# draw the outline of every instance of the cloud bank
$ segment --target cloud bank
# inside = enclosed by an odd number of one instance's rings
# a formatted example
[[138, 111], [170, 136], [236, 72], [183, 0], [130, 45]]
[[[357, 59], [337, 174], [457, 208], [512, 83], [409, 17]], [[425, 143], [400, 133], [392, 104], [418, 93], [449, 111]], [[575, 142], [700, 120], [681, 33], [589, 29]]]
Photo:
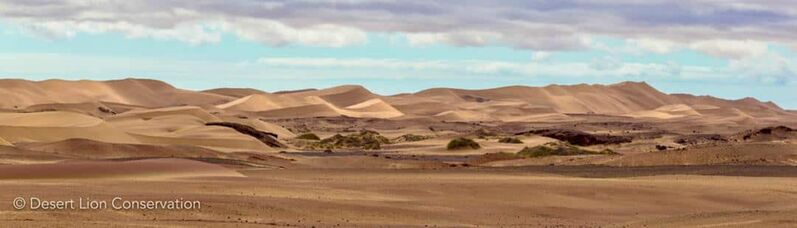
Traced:
[[677, 1], [653, 0], [644, 1], [626, 0], [500, 0], [496, 1], [466, 0], [425, 1], [419, 0], [228, 0], [222, 1], [200, 0], [2, 0], [0, 4], [0, 20], [24, 25], [30, 32], [49, 38], [73, 37], [78, 32], [118, 32], [132, 38], [172, 39], [197, 44], [218, 42], [222, 33], [231, 33], [241, 38], [271, 45], [301, 44], [318, 46], [337, 47], [358, 44], [367, 40], [367, 33], [373, 32], [402, 34], [414, 45], [441, 43], [459, 46], [503, 45], [516, 48], [549, 51], [571, 50], [589, 48], [591, 37], [602, 36], [638, 41], [640, 46], [656, 53], [664, 53], [678, 47], [695, 49], [711, 55], [731, 58], [760, 53], [761, 43], [777, 43], [797, 47], [797, 3], [790, 0], [760, 0], [756, 1], [734, 0], [721, 1], [711, 0]]

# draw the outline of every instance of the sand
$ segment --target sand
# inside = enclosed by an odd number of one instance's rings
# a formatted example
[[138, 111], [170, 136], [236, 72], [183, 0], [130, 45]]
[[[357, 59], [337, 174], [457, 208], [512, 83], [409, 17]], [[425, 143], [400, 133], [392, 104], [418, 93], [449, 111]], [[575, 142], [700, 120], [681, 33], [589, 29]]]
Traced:
[[66, 112], [57, 111], [53, 112], [21, 113], [0, 113], [0, 137], [11, 143], [24, 142], [42, 142], [57, 141], [72, 138], [83, 138], [109, 142], [128, 143], [134, 143], [138, 141], [119, 129], [101, 119], [73, 112]]
[[61, 180], [73, 178], [83, 179], [106, 178], [116, 179], [133, 178], [140, 179], [157, 178], [180, 178], [209, 176], [216, 177], [244, 177], [239, 173], [220, 166], [196, 161], [180, 159], [151, 159], [127, 161], [93, 161], [65, 162], [49, 164], [16, 165], [10, 166], [0, 166], [0, 179], [12, 180], [43, 179], [54, 179]]
[[81, 196], [96, 199], [109, 199], [115, 196], [137, 199], [171, 199], [179, 197], [203, 202], [202, 211], [79, 211], [75, 212], [15, 211], [8, 207], [0, 207], [3, 223], [12, 226], [40, 226], [55, 225], [80, 226], [135, 225], [174, 226], [252, 226], [348, 227], [359, 226], [450, 227], [493, 226], [515, 227], [570, 226], [645, 226], [652, 227], [691, 226], [704, 227], [731, 225], [768, 227], [796, 225], [793, 215], [797, 210], [793, 190], [797, 185], [793, 178], [701, 176], [681, 175], [616, 178], [584, 178], [538, 173], [523, 173], [500, 171], [485, 172], [466, 170], [441, 171], [327, 170], [306, 169], [275, 171], [242, 171], [246, 178], [193, 178], [189, 181], [162, 179], [132, 182], [108, 178], [85, 180], [76, 179], [58, 180], [1, 180], [5, 187], [0, 194], [12, 196], [20, 194], [58, 199], [75, 197], [77, 188]]
[[[418, 227], [722, 227], [729, 226], [784, 227], [797, 226], [794, 216], [797, 211], [797, 112], [782, 109], [775, 104], [750, 98], [728, 100], [705, 96], [663, 93], [642, 82], [627, 82], [608, 85], [552, 85], [541, 87], [515, 86], [478, 90], [439, 88], [391, 96], [379, 95], [357, 85], [278, 92], [241, 88], [227, 88], [198, 91], [183, 90], [156, 80], [132, 79], [105, 81], [32, 81], [8, 79], [0, 81], [0, 186], [0, 196], [36, 196], [57, 199], [88, 197], [107, 200], [118, 195], [134, 199], [190, 199], [203, 201], [204, 208], [194, 211], [29, 211], [0, 206], [0, 223], [9, 226], [69, 226], [88, 227], [127, 226], [177, 226]], [[562, 141], [624, 138], [582, 145], [579, 149], [606, 153], [600, 154], [523, 158], [514, 154], [524, 148]], [[472, 139], [481, 146], [477, 149], [447, 149], [449, 141], [461, 137]], [[556, 139], [529, 133], [542, 129], [578, 133]], [[336, 144], [323, 140], [301, 139], [297, 136], [311, 133], [323, 139], [339, 134], [349, 142]], [[238, 123], [252, 128], [242, 132], [228, 127], [207, 124], [218, 122]], [[507, 137], [519, 139], [522, 143], [501, 143]], [[352, 137], [367, 129], [370, 138]], [[265, 139], [277, 140], [281, 145], [263, 143]]]
[[3, 99], [0, 103], [0, 107], [7, 108], [21, 108], [36, 104], [55, 103], [77, 103], [101, 101], [152, 107], [222, 103], [233, 99], [230, 97], [216, 94], [190, 91], [175, 88], [170, 85], [160, 81], [141, 79], [130, 79], [106, 81], [92, 81], [84, 80], [76, 81], [56, 80], [32, 81], [13, 79], [2, 79], [0, 83], [0, 95]]
[[290, 116], [301, 117], [324, 116], [341, 116], [341, 115], [364, 118], [392, 118], [404, 115], [392, 106], [384, 101], [374, 94], [362, 87], [356, 86], [343, 86], [322, 90], [318, 90], [284, 94], [283, 95], [273, 94], [254, 94], [223, 104], [215, 106], [217, 108], [232, 111], [255, 112], [260, 112], [260, 115], [270, 117], [279, 117]]

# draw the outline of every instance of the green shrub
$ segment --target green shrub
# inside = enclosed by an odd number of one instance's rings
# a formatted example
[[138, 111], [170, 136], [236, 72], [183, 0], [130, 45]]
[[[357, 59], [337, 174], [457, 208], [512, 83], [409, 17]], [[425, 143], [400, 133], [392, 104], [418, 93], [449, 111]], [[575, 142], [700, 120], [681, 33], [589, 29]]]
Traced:
[[506, 137], [499, 139], [499, 143], [517, 144], [521, 144], [523, 143], [520, 139], [513, 137]]
[[387, 138], [374, 131], [363, 130], [358, 133], [346, 135], [337, 134], [331, 137], [323, 139], [316, 143], [310, 145], [309, 148], [314, 149], [319, 149], [354, 148], [360, 148], [368, 150], [372, 150], [381, 149], [381, 144], [390, 144], [390, 140]]
[[421, 135], [409, 134], [405, 134], [394, 139], [395, 142], [413, 142], [420, 141], [432, 138], [431, 136]]
[[526, 147], [517, 153], [518, 156], [523, 157], [534, 157], [557, 156], [583, 155], [594, 154], [605, 154], [607, 155], [618, 154], [610, 149], [606, 149], [602, 151], [595, 151], [583, 149], [573, 145], [566, 142], [554, 142], [552, 143], [548, 143], [538, 146], [530, 147]]
[[305, 133], [296, 137], [296, 139], [313, 140], [320, 140], [320, 137], [313, 133]]
[[481, 128], [477, 130], [473, 133], [479, 138], [485, 138], [494, 136], [498, 135], [494, 132], [483, 128]]
[[451, 140], [447, 145], [447, 149], [449, 150], [470, 149], [478, 149], [482, 147], [476, 142], [471, 139], [460, 137], [461, 138], [456, 138]]

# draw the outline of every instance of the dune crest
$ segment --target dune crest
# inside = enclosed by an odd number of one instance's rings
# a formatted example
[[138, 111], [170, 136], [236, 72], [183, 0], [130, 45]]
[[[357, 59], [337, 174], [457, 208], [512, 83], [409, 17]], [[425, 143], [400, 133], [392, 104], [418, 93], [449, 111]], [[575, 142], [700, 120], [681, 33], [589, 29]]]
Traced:
[[[793, 111], [784, 110], [772, 102], [763, 102], [753, 98], [728, 100], [707, 96], [696, 96], [685, 94], [665, 94], [643, 82], [625, 82], [608, 85], [590, 84], [564, 85], [551, 85], [542, 87], [514, 86], [477, 90], [446, 88], [433, 88], [414, 93], [385, 96], [378, 95], [361, 86], [347, 85], [318, 90], [313, 89], [274, 93], [269, 93], [254, 89], [222, 88], [198, 92], [179, 89], [160, 81], [143, 79], [130, 79], [106, 81], [71, 81], [57, 80], [33, 81], [6, 79], [0, 81], [0, 108], [32, 111], [52, 109], [78, 112], [95, 116], [128, 116], [140, 111], [133, 110], [126, 114], [127, 110], [183, 106], [194, 106], [209, 111], [218, 109], [227, 112], [237, 112], [252, 113], [266, 118], [346, 116], [364, 118], [411, 118], [420, 117], [454, 121], [530, 121], [542, 118], [568, 119], [570, 114], [596, 114], [622, 116], [637, 118], [669, 119], [684, 117], [707, 118], [730, 118], [736, 121], [749, 121], [761, 118], [777, 118], [796, 115]], [[207, 115], [192, 113], [206, 122], [214, 118]], [[111, 102], [121, 109], [114, 110], [99, 102]], [[180, 108], [162, 112], [187, 112]]]
[[81, 80], [77, 81], [57, 80], [33, 81], [14, 79], [1, 79], [0, 84], [0, 108], [16, 109], [38, 104], [57, 103], [109, 102], [150, 107], [159, 107], [185, 105], [202, 105], [222, 103], [234, 99], [231, 97], [223, 95], [178, 89], [162, 81], [143, 79], [130, 79], [103, 81], [97, 81]]
[[301, 117], [330, 116], [346, 116], [364, 118], [392, 118], [404, 115], [400, 111], [363, 87], [357, 86], [341, 86], [323, 90], [304, 91], [282, 94], [253, 94], [215, 107], [217, 108], [231, 111], [258, 112], [263, 116], [272, 117], [288, 116]]

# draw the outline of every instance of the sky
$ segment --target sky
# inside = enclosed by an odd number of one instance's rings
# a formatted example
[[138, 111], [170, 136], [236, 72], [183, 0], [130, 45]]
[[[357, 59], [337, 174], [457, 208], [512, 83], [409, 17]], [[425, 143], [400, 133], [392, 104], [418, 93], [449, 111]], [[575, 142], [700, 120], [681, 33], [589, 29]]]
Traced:
[[667, 93], [688, 93], [734, 99], [752, 97], [797, 110], [797, 2], [790, 0], [648, 0], [644, 1], [628, 0], [444, 0], [440, 1], [416, 0], [148, 0], [0, 0], [0, 77], [39, 80], [55, 78], [104, 80], [133, 77], [163, 80], [178, 87], [197, 90], [222, 87], [247, 87], [270, 91], [328, 87], [345, 84], [358, 84], [384, 95], [415, 91], [435, 87], [450, 87], [474, 89], [514, 85], [542, 86], [550, 84], [611, 83], [626, 81], [644, 81]]

